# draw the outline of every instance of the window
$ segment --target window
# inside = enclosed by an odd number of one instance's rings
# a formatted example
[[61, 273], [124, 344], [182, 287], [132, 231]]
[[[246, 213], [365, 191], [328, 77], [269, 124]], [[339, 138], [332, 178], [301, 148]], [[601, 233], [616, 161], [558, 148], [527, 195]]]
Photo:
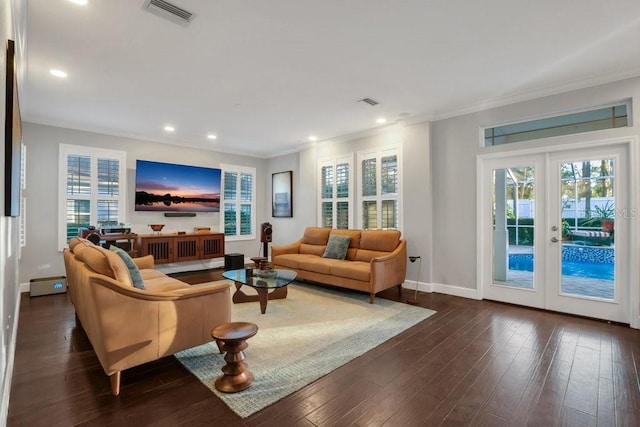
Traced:
[[221, 225], [227, 240], [238, 240], [253, 239], [256, 237], [255, 200], [255, 180], [256, 172], [255, 168], [244, 167], [229, 165], [221, 165], [223, 172], [223, 181], [222, 185], [223, 189], [223, 211], [221, 217], [222, 225]]
[[123, 222], [125, 209], [125, 175], [126, 153], [119, 151], [61, 144], [59, 155], [59, 188], [61, 189], [59, 201], [59, 249], [64, 248], [72, 237], [78, 236], [78, 227], [116, 225]]
[[399, 165], [400, 165], [400, 149], [395, 147], [374, 151], [358, 153], [359, 175], [358, 204], [361, 208], [359, 227], [363, 229], [400, 229], [400, 215], [401, 209], [400, 205], [401, 185]]
[[587, 132], [628, 126], [628, 108], [627, 103], [603, 108], [576, 113], [495, 127], [484, 129], [484, 146], [486, 147], [543, 138]]
[[330, 159], [321, 160], [319, 163], [320, 185], [319, 204], [319, 226], [330, 228], [347, 229], [353, 227], [352, 202], [353, 189], [352, 191], [353, 176], [352, 155], [348, 155]]

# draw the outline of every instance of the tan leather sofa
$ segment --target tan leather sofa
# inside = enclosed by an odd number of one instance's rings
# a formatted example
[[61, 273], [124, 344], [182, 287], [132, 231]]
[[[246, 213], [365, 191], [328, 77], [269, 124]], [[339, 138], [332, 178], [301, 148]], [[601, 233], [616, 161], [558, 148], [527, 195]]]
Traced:
[[231, 282], [225, 280], [210, 284], [189, 285], [155, 270], [152, 255], [134, 259], [144, 282], [144, 290], [134, 287], [126, 264], [116, 253], [93, 244], [86, 239], [74, 238], [63, 252], [70, 297], [79, 320], [88, 337], [105, 372], [110, 377], [112, 395], [119, 395], [121, 371], [211, 341], [212, 328], [230, 320], [231, 307], [230, 288]]
[[[401, 239], [401, 232], [394, 230], [359, 230], [353, 229], [345, 230], [314, 227], [307, 227], [301, 239], [292, 244], [272, 247], [272, 263], [274, 267], [295, 270], [299, 278], [346, 288], [368, 292], [370, 296], [370, 303], [374, 302], [376, 293], [395, 286], [400, 287], [405, 280], [407, 259], [406, 240]], [[351, 236], [345, 260], [323, 257], [330, 235]]]

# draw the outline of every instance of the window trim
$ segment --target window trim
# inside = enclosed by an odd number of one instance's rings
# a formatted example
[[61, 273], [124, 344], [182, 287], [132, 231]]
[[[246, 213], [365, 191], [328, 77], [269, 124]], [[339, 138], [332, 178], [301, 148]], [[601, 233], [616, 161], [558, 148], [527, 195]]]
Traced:
[[[220, 167], [222, 171], [221, 176], [221, 190], [220, 217], [219, 222], [221, 232], [225, 234], [225, 241], [234, 241], [255, 240], [257, 237], [257, 223], [256, 200], [257, 175], [256, 168], [252, 167], [227, 164], [221, 164]], [[241, 180], [238, 178], [237, 187], [237, 193], [238, 197], [235, 201], [236, 207], [236, 235], [227, 235], [225, 231], [225, 224], [224, 205], [231, 202], [226, 201], [224, 197], [225, 177], [225, 172], [247, 173], [252, 175], [253, 183], [251, 201], [250, 203], [252, 212], [251, 219], [251, 227], [252, 233], [249, 235], [242, 235], [238, 234], [238, 228], [240, 224], [239, 218], [241, 205], [248, 205], [248, 202], [239, 201]]]
[[[376, 206], [378, 214], [377, 219], [376, 229], [381, 229], [382, 216], [381, 215], [382, 201], [387, 200], [396, 200], [397, 206], [397, 230], [402, 231], [403, 223], [403, 196], [402, 151], [400, 145], [395, 145], [380, 148], [360, 151], [357, 154], [356, 166], [357, 170], [357, 199], [356, 203], [357, 217], [357, 227], [363, 230], [362, 205], [364, 201], [376, 201]], [[398, 170], [397, 174], [398, 184], [398, 191], [393, 195], [381, 195], [381, 158], [392, 155], [397, 156], [397, 164]], [[362, 160], [376, 158], [376, 196], [363, 196], [362, 173], [361, 166]]]
[[[324, 227], [322, 213], [322, 207], [323, 203], [331, 202], [333, 207], [332, 214], [332, 228], [336, 228], [337, 222], [337, 202], [348, 202], [348, 229], [354, 228], [354, 213], [356, 209], [354, 209], [354, 186], [353, 184], [355, 175], [353, 153], [348, 154], [319, 159], [317, 169], [319, 183], [317, 197], [318, 202], [317, 211], [317, 221], [318, 227]], [[347, 163], [349, 168], [348, 177], [348, 197], [337, 197], [337, 165]], [[334, 174], [332, 197], [328, 198], [322, 197], [322, 188], [323, 184], [322, 175], [322, 168], [327, 166], [332, 166]]]
[[[61, 251], [67, 246], [67, 232], [66, 209], [68, 197], [66, 193], [67, 181], [67, 159], [69, 155], [86, 156], [91, 158], [92, 165], [100, 158], [113, 159], [119, 161], [119, 184], [120, 190], [117, 198], [118, 202], [118, 218], [120, 222], [125, 222], [126, 216], [127, 191], [126, 172], [127, 167], [126, 160], [126, 152], [118, 150], [113, 150], [94, 147], [63, 144], [59, 144], [58, 189], [58, 250]], [[92, 167], [91, 174], [92, 191], [89, 197], [91, 206], [90, 216], [92, 225], [97, 223], [97, 201], [98, 197], [97, 192], [97, 167]]]

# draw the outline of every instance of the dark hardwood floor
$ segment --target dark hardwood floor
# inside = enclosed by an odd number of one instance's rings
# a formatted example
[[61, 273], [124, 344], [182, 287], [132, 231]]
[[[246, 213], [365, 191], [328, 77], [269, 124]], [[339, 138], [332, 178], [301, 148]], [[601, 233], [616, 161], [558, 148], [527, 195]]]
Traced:
[[[172, 356], [122, 372], [122, 392], [117, 398], [110, 395], [109, 381], [101, 367], [82, 328], [76, 325], [73, 307], [65, 294], [31, 298], [23, 293], [21, 302], [17, 345], [8, 420], [9, 426], [148, 426], [188, 426], [209, 425], [232, 426], [324, 426], [510, 425], [625, 426], [640, 425], [640, 332], [624, 326], [486, 301], [476, 301], [439, 294], [418, 294], [419, 305], [439, 311], [435, 315], [314, 383], [246, 419], [239, 418], [193, 376]], [[210, 280], [212, 276], [200, 274], [182, 274], [180, 279], [194, 283]], [[397, 291], [392, 288], [381, 295], [386, 298], [398, 299]], [[405, 296], [411, 298], [413, 293], [405, 290]]]

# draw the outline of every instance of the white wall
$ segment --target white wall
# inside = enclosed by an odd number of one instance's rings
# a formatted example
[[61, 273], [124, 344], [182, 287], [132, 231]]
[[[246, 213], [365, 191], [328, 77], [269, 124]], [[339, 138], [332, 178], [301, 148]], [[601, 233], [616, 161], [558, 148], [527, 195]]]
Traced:
[[[496, 108], [480, 112], [438, 121], [432, 123], [432, 159], [431, 166], [433, 181], [433, 260], [432, 281], [436, 283], [476, 290], [476, 233], [476, 156], [483, 153], [521, 150], [523, 145], [519, 143], [496, 147], [480, 148], [480, 127], [532, 119], [542, 116], [592, 107], [632, 98], [634, 107], [631, 111], [634, 126], [575, 135], [564, 138], [568, 143], [582, 138], [591, 140], [633, 136], [639, 136], [640, 114], [637, 107], [640, 103], [640, 77], [622, 81]], [[523, 143], [530, 147], [542, 147], [558, 143], [559, 138]], [[638, 183], [632, 183], [632, 187], [637, 189]]]
[[[18, 219], [2, 216], [0, 220], [0, 315], [1, 322], [0, 343], [0, 385], [2, 392], [2, 401], [0, 405], [0, 425], [4, 425], [7, 417], [17, 328], [19, 303], [18, 268], [19, 245], [18, 232]], [[25, 17], [24, 2], [16, 0], [12, 1], [0, 1], [0, 44], [3, 48], [0, 52], [0, 114], [3, 132], [4, 132], [5, 112], [6, 47], [8, 38], [16, 41], [16, 52], [18, 67], [18, 79], [21, 74], [21, 53], [24, 42]], [[4, 193], [4, 173], [0, 177], [0, 187]], [[4, 214], [4, 197], [1, 202], [0, 213]], [[4, 163], [4, 148], [0, 155], [0, 162]]]
[[[266, 160], [243, 156], [173, 146], [94, 133], [29, 123], [23, 123], [23, 141], [27, 148], [27, 169], [26, 189], [27, 201], [26, 244], [20, 262], [20, 283], [26, 284], [33, 278], [65, 275], [62, 255], [57, 246], [58, 196], [57, 180], [58, 170], [58, 144], [67, 144], [99, 147], [125, 151], [127, 155], [127, 215], [124, 221], [132, 224], [132, 232], [140, 234], [151, 234], [148, 224], [157, 223], [166, 224], [162, 232], [192, 231], [194, 226], [209, 226], [215, 231], [220, 231], [219, 213], [199, 213], [193, 218], [186, 217], [168, 218], [157, 212], [134, 212], [134, 199], [135, 165], [137, 159], [211, 167], [219, 167], [222, 163], [255, 167], [257, 176], [257, 225], [265, 221], [263, 205], [271, 202], [266, 180]], [[247, 257], [257, 256], [260, 246], [258, 240], [225, 242], [225, 253], [242, 253]], [[170, 265], [159, 265], [158, 268], [166, 271], [195, 270], [211, 266], [208, 262], [197, 261], [189, 263], [178, 263]], [[216, 263], [221, 265], [224, 260], [218, 259]]]

